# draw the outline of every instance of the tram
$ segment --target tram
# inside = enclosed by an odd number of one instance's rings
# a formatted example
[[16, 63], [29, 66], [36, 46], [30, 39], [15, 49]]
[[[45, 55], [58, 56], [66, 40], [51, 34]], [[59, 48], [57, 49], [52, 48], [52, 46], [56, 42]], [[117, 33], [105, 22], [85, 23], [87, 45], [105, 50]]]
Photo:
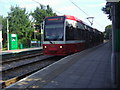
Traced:
[[46, 55], [66, 55], [74, 53], [79, 52], [90, 47], [96, 46], [97, 45], [103, 42], [103, 36], [102, 32], [98, 31], [98, 30], [93, 28], [86, 24], [81, 20], [76, 18], [76, 17], [68, 15], [63, 15], [65, 16], [61, 16], [47, 17], [45, 18], [43, 26], [44, 33], [43, 40], [43, 53]]

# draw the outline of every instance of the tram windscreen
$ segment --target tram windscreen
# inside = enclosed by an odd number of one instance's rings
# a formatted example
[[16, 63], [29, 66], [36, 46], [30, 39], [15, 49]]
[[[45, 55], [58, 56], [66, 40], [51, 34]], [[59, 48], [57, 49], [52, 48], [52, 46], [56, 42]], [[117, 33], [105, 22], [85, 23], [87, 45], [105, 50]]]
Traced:
[[64, 17], [62, 17], [58, 16], [60, 17], [50, 17], [45, 19], [44, 33], [44, 40], [47, 41], [62, 41], [64, 36]]

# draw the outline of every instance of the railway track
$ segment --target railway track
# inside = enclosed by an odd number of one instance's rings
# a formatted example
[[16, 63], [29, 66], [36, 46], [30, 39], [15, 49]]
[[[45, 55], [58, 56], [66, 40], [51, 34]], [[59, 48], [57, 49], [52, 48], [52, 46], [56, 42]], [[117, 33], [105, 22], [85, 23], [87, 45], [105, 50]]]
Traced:
[[0, 60], [0, 64], [9, 63], [10, 62], [17, 61], [23, 59], [30, 58], [42, 55], [44, 54], [41, 52], [38, 53], [32, 54], [31, 52], [31, 54], [16, 56], [18, 57], [14, 57], [3, 59], [2, 60], [1, 62]]
[[0, 87], [3, 88], [4, 88], [12, 84], [25, 77], [45, 67], [55, 62], [55, 61], [60, 59], [64, 57], [47, 56], [45, 55], [38, 55], [40, 56], [36, 55], [38, 56], [34, 56], [28, 57], [28, 56], [20, 58], [21, 59], [13, 59], [6, 61], [5, 60], [2, 64], [2, 69], [0, 70], [0, 74], [2, 74], [2, 78], [0, 78], [1, 82], [0, 80]]

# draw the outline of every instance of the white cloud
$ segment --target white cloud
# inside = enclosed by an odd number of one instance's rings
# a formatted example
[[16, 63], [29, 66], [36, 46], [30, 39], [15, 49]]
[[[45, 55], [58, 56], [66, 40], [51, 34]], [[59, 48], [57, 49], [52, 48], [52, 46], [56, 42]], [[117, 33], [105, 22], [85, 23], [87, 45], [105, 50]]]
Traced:
[[100, 7], [105, 6], [106, 3], [101, 3], [97, 4], [90, 4], [85, 6], [90, 7], [96, 8], [94, 7]]
[[[64, 2], [64, 0], [31, 0], [33, 3], [39, 4], [39, 3], [44, 5], [51, 5], [51, 6], [55, 6], [58, 5]], [[39, 2], [37, 3], [37, 2]], [[30, 1], [30, 0], [29, 0]]]
[[[38, 6], [40, 5], [38, 4], [40, 3], [44, 5], [48, 5], [52, 8], [54, 12], [58, 12], [62, 13], [62, 15], [64, 14], [68, 15], [72, 15], [78, 18], [83, 20], [88, 23], [89, 23], [86, 19], [87, 16], [70, 2], [71, 1], [73, 2], [87, 13], [90, 15], [91, 14], [92, 14], [91, 16], [95, 17], [96, 21], [101, 24], [102, 24], [103, 27], [101, 27], [94, 22], [94, 27], [98, 28], [96, 29], [104, 30], [104, 26], [108, 24], [110, 24], [110, 22], [107, 18], [107, 16], [103, 15], [102, 10], [101, 12], [101, 7], [105, 6], [106, 2], [105, 0], [37, 0], [33, 1], [35, 0], [0, 0], [0, 8], [1, 8], [0, 12], [2, 11], [2, 13], [1, 13], [3, 16], [7, 16], [7, 14], [10, 10], [11, 5], [14, 6], [18, 5], [19, 6], [22, 8], [26, 8], [27, 11], [32, 11]], [[37, 1], [38, 3], [34, 2]], [[103, 20], [106, 22], [101, 21]], [[60, 15], [61, 14], [57, 13], [58, 14]], [[56, 10], [58, 11], [55, 11]]]
[[76, 7], [74, 6], [67, 6], [69, 7], [64, 7], [58, 8], [58, 10], [63, 11], [71, 11], [75, 10]]

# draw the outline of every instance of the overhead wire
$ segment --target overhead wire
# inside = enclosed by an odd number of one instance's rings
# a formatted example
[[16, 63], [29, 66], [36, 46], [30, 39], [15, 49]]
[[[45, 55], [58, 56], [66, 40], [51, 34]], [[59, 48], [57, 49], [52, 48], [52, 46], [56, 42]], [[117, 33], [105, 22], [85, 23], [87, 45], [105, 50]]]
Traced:
[[[68, 0], [81, 11], [87, 16], [89, 17], [89, 14], [87, 13], [83, 10], [75, 3], [71, 0]], [[96, 21], [95, 21], [101, 28], [103, 26], [101, 25]]]
[[[45, 6], [43, 7], [48, 7], [35, 0], [31, 0], [39, 4], [40, 5]], [[58, 13], [60, 14], [64, 14], [60, 12], [52, 8], [52, 10], [53, 10]]]
[[73, 2], [74, 1], [68, 0], [81, 11], [86, 15], [89, 16], [85, 11], [81, 9], [78, 5]]
[[[87, 13], [82, 9], [74, 2], [71, 0], [69, 0], [71, 3], [81, 11], [88, 17], [91, 16]], [[43, 5], [45, 8], [46, 6], [35, 0], [31, 0], [33, 1], [39, 4], [39, 5]], [[64, 14], [52, 8], [52, 10], [53, 10], [58, 13], [61, 14], [63, 14], [64, 16]], [[101, 27], [103, 26], [101, 25], [95, 20], [94, 20], [97, 24], [98, 25]]]

